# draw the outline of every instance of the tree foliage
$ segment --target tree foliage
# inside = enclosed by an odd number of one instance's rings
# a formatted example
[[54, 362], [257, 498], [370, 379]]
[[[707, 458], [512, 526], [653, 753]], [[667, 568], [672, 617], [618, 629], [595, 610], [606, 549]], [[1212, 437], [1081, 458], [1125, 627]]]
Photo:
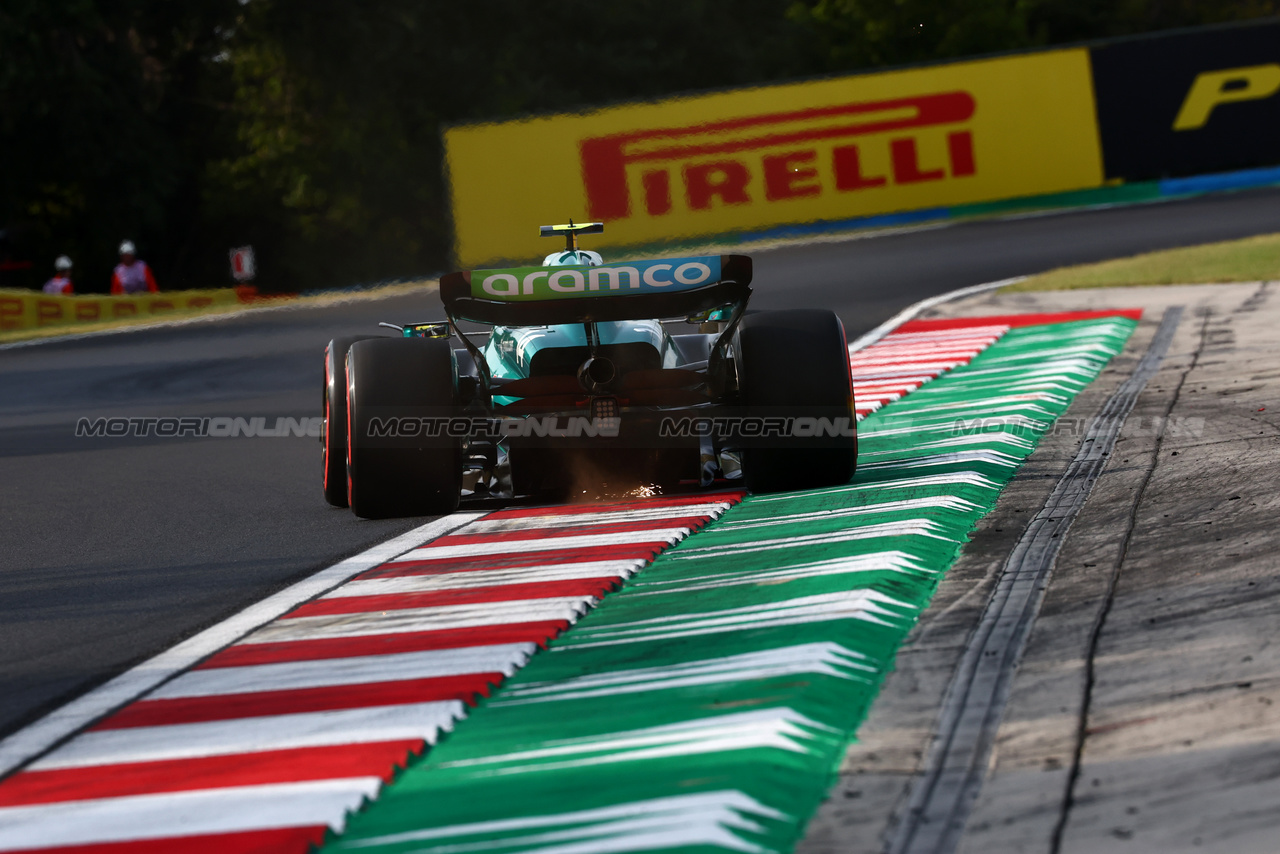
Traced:
[[441, 159], [441, 126], [701, 90], [1018, 49], [1280, 13], [1280, 0], [713, 0], [529, 3], [524, 0], [369, 0], [0, 0], [0, 220], [37, 264], [33, 285], [58, 253], [73, 254], [81, 290], [104, 290], [118, 240], [132, 237], [168, 287], [226, 284], [226, 249], [246, 242], [257, 247], [262, 282], [278, 289], [317, 287], [431, 272], [446, 266], [451, 239]]
[[802, 24], [817, 37], [824, 70], [831, 72], [914, 63], [1137, 34], [1166, 29], [1203, 25], [1280, 14], [1280, 4], [1271, 0], [945, 0], [796, 0], [788, 11], [792, 20]]
[[162, 267], [178, 269], [188, 264], [200, 241], [200, 191], [204, 165], [218, 147], [215, 98], [222, 27], [238, 7], [235, 0], [186, 0], [182, 3], [160, 3], [137, 0], [53, 2], [46, 0], [5, 0], [0, 11], [0, 226], [16, 231], [19, 244], [39, 262], [35, 273], [48, 276], [55, 253], [75, 252], [78, 276], [97, 275], [100, 290], [106, 287], [116, 243], [127, 237], [143, 242]]

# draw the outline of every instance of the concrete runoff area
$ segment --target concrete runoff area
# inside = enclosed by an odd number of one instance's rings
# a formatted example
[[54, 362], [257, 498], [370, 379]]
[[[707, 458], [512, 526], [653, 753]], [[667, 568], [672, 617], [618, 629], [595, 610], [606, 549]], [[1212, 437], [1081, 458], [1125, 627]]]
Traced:
[[1273, 851], [1280, 822], [1280, 720], [1274, 600], [1280, 596], [1280, 574], [1272, 531], [1280, 506], [1269, 476], [1280, 442], [1280, 343], [1274, 334], [1280, 315], [1276, 283], [985, 294], [937, 308], [933, 316], [969, 316], [1141, 306], [1147, 314], [1126, 348], [1047, 435], [980, 526], [897, 657], [897, 664], [841, 767], [840, 778], [797, 850], [810, 853], [884, 851], [906, 811], [910, 789], [931, 746], [944, 693], [1012, 548], [1076, 453], [1088, 423], [1145, 354], [1166, 307], [1187, 307], [1161, 369], [1140, 395], [1106, 468], [1062, 548], [1011, 691], [984, 782], [957, 849], [962, 852]]

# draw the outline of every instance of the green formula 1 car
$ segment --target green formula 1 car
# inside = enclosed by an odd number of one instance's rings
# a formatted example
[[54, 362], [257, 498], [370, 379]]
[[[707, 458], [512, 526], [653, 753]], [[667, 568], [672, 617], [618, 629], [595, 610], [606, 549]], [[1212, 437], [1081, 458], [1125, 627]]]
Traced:
[[[605, 264], [597, 253], [578, 249], [578, 235], [603, 232], [603, 224], [542, 226], [542, 235], [565, 238], [565, 250], [549, 255], [540, 266], [450, 273], [439, 281], [445, 319], [396, 325], [401, 337], [348, 337], [333, 339], [325, 350], [324, 418], [324, 490], [327, 501], [368, 518], [452, 512], [466, 495], [540, 494], [563, 497], [585, 479], [643, 483], [663, 487], [711, 482], [716, 476], [742, 476], [752, 491], [781, 491], [846, 483], [856, 465], [856, 438], [850, 370], [844, 330], [838, 316], [827, 310], [750, 311], [752, 259], [739, 255], [701, 256]], [[695, 325], [696, 333], [671, 334], [672, 321]], [[463, 325], [489, 327], [488, 333], [463, 332]]]

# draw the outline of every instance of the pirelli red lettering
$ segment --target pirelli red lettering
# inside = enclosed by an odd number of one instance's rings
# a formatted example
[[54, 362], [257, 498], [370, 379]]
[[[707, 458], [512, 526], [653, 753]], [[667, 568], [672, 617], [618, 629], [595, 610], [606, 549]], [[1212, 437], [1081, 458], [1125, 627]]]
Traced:
[[463, 266], [486, 268], [546, 251], [526, 224], [556, 209], [614, 224], [592, 245], [608, 254], [703, 237], [765, 233], [790, 226], [841, 227], [886, 214], [953, 208], [989, 201], [1057, 193], [1099, 186], [1104, 178], [1088, 49], [1070, 48], [874, 73], [699, 94], [651, 102], [614, 105], [576, 113], [446, 128], [444, 137], [458, 259]]
[[[690, 210], [707, 210], [715, 204], [732, 205], [751, 204], [762, 187], [765, 202], [817, 196], [825, 192], [821, 174], [826, 171], [836, 192], [856, 192], [892, 184], [902, 185], [976, 175], [977, 171], [972, 131], [960, 127], [945, 132], [947, 162], [921, 163], [917, 136], [921, 131], [958, 125], [974, 117], [976, 99], [964, 90], [943, 93], [760, 115], [685, 127], [653, 129], [585, 139], [579, 145], [589, 217], [607, 221], [628, 218], [633, 210], [628, 169], [639, 169], [644, 214], [659, 218], [673, 210], [673, 176], [678, 176]], [[863, 145], [887, 145], [889, 168], [885, 174], [867, 174], [864, 169]], [[890, 135], [887, 140], [856, 141], [859, 137]]]

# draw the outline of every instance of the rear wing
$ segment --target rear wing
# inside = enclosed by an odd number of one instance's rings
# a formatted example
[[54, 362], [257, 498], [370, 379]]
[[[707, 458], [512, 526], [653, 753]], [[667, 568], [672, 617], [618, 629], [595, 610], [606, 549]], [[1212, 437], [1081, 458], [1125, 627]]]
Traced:
[[592, 266], [528, 267], [448, 273], [440, 279], [440, 295], [450, 318], [493, 325], [528, 326], [687, 316], [732, 304], [745, 303], [751, 292], [752, 262], [748, 255], [694, 256], [690, 257]]

